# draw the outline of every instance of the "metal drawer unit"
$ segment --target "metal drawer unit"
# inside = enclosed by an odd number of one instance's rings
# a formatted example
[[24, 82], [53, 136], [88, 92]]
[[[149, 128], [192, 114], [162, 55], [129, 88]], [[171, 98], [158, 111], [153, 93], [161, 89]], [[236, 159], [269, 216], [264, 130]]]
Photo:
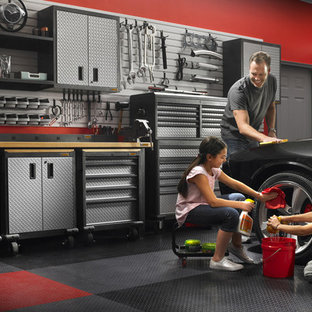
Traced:
[[127, 228], [130, 230], [129, 234], [135, 238], [143, 229], [145, 217], [144, 206], [145, 197], [144, 192], [145, 183], [144, 178], [144, 150], [138, 149], [121, 149], [109, 150], [102, 149], [98, 150], [82, 150], [82, 201], [83, 205], [82, 210], [82, 227], [88, 235], [88, 242], [92, 241], [92, 232], [95, 230], [101, 230], [117, 228]]
[[175, 209], [175, 205], [177, 197], [177, 185], [183, 173], [188, 166], [198, 153], [198, 147], [201, 140], [160, 140], [155, 142], [155, 146], [154, 151], [148, 150], [146, 152], [146, 170], [147, 178], [146, 215], [148, 220], [170, 219], [174, 218]]
[[73, 245], [73, 234], [78, 232], [76, 221], [74, 181], [75, 173], [74, 167], [75, 161], [74, 150], [23, 150], [7, 149], [2, 154], [2, 168], [4, 171], [4, 180], [1, 188], [4, 200], [1, 205], [1, 230], [4, 238], [11, 243], [12, 250], [13, 254], [18, 252], [18, 239], [48, 236], [59, 234], [67, 234], [69, 246]]
[[146, 94], [134, 95], [130, 97], [130, 119], [132, 123], [136, 119], [147, 119], [153, 131], [153, 140], [166, 139], [195, 138], [199, 138], [211, 135], [220, 137], [220, 123], [227, 100], [227, 98], [203, 96], [196, 96], [159, 93], [148, 93]]
[[164, 219], [174, 219], [175, 205], [177, 197], [177, 185], [183, 173], [193, 159], [197, 156], [199, 145], [203, 138], [207, 136], [212, 136], [221, 137], [221, 131], [220, 124], [221, 120], [227, 100], [226, 98], [204, 96], [182, 95], [163, 93], [150, 93], [146, 94], [136, 95], [130, 97], [130, 121], [132, 122], [136, 119], [144, 119], [148, 120], [153, 133], [154, 150], [146, 150], [146, 176], [147, 180], [146, 195], [146, 216], [148, 221], [161, 221]]

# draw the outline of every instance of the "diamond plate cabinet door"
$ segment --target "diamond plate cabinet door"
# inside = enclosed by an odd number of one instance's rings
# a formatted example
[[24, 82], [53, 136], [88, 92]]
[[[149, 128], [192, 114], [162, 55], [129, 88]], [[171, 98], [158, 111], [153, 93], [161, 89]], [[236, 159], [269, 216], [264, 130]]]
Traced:
[[52, 6], [38, 12], [38, 26], [48, 26], [49, 30], [53, 30], [54, 46], [53, 52], [54, 56], [54, 68], [55, 83], [56, 87], [108, 92], [115, 92], [119, 91], [120, 87], [119, 57], [120, 53], [119, 44], [119, 17], [73, 9], [55, 6]]
[[42, 200], [41, 177], [41, 158], [17, 158], [13, 157], [8, 159], [8, 217], [9, 233], [33, 232], [42, 230]]
[[31, 150], [26, 150], [19, 152], [12, 150], [6, 150], [5, 157], [7, 166], [6, 177], [6, 181], [7, 189], [5, 193], [6, 198], [2, 216], [5, 220], [4, 234], [21, 234], [21, 237], [36, 237], [45, 236], [46, 233], [53, 231], [72, 229], [76, 226], [74, 179], [75, 175], [74, 162], [74, 150], [60, 151], [52, 151], [38, 152]]

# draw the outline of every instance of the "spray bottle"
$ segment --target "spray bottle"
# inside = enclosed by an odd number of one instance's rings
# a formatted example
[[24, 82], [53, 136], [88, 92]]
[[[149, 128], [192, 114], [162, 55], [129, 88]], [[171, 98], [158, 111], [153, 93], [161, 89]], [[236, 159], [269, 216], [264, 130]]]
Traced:
[[[241, 234], [246, 236], [250, 236], [252, 230], [253, 224], [253, 220], [249, 215], [247, 211], [242, 211], [239, 218], [238, 228], [237, 232], [241, 233]], [[244, 201], [254, 203], [254, 200], [250, 199], [247, 199]]]

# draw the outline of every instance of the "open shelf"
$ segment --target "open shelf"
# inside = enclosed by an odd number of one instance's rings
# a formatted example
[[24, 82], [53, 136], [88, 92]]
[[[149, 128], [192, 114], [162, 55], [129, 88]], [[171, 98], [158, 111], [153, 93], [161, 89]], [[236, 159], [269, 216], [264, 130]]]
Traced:
[[53, 81], [43, 80], [32, 80], [16, 79], [4, 78], [0, 78], [0, 89], [4, 89], [15, 90], [17, 89], [20, 90], [39, 91], [45, 89], [54, 87], [54, 83]]

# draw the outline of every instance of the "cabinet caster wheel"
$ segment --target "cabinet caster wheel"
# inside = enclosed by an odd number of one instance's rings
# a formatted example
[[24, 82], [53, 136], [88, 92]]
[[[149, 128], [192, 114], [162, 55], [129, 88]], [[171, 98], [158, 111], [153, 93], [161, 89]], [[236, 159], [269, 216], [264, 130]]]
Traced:
[[130, 228], [126, 236], [127, 239], [133, 241], [139, 238], [139, 234], [137, 229], [135, 228]]
[[93, 235], [92, 233], [88, 233], [85, 235], [85, 239], [84, 242], [85, 240], [85, 245], [88, 246], [92, 245], [95, 241], [94, 240]]
[[17, 242], [11, 242], [10, 245], [10, 249], [11, 255], [15, 256], [16, 255], [17, 255], [19, 250], [19, 246]]
[[74, 247], [74, 244], [75, 240], [73, 236], [68, 236], [64, 242], [63, 241], [63, 245], [69, 248], [70, 249]]

